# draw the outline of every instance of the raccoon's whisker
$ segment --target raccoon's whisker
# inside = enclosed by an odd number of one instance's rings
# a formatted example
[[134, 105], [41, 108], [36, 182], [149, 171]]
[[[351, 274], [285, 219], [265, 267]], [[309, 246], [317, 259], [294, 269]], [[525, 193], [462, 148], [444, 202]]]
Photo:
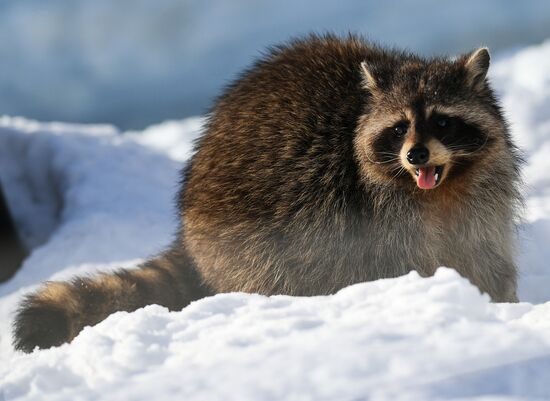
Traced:
[[395, 156], [392, 158], [387, 160], [381, 161], [376, 161], [372, 160], [368, 154], [366, 154], [368, 161], [374, 164], [384, 164], [393, 162], [399, 160], [398, 154], [386, 152], [381, 152], [380, 155]]
[[456, 151], [461, 150], [463, 150], [464, 146], [465, 145], [456, 144], [458, 145], [447, 145], [446, 148], [450, 150]]
[[485, 137], [485, 141], [482, 143], [480, 147], [474, 150], [470, 151], [465, 151], [462, 147], [462, 145], [454, 145], [447, 146], [447, 150], [448, 149], [455, 152], [461, 152], [460, 156], [468, 156], [476, 153], [483, 149], [486, 145], [488, 141], [488, 137]]
[[482, 143], [480, 147], [469, 153], [472, 154], [478, 152], [484, 148], [487, 144], [488, 140], [488, 137], [485, 137], [485, 139], [483, 143]]
[[401, 159], [398, 155], [397, 157], [394, 157], [390, 159], [388, 159], [384, 162], [392, 162], [399, 161], [400, 163]]
[[405, 168], [403, 166], [399, 166], [396, 168], [392, 170], [397, 170], [397, 172], [390, 178], [392, 181], [396, 179], [402, 172], [405, 172]]

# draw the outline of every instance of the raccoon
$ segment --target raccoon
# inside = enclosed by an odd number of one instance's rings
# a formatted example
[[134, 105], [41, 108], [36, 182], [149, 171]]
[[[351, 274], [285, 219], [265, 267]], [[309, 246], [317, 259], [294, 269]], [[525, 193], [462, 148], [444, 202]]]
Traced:
[[382, 48], [356, 36], [313, 35], [273, 48], [225, 90], [215, 103], [193, 156], [183, 174], [184, 184], [178, 199], [181, 227], [173, 245], [164, 253], [133, 270], [76, 278], [71, 282], [49, 282], [22, 302], [14, 323], [14, 346], [24, 351], [55, 346], [71, 340], [87, 325], [94, 325], [116, 311], [130, 311], [155, 303], [177, 311], [192, 301], [215, 293], [236, 291], [303, 296], [331, 294], [350, 284], [402, 275], [413, 270], [430, 277], [438, 266], [452, 267], [497, 302], [516, 302], [517, 269], [514, 263], [514, 223], [520, 203], [520, 156], [510, 137], [504, 117], [486, 78], [490, 57], [486, 47], [452, 59], [446, 57], [424, 58], [407, 52]]
[[20, 239], [14, 222], [13, 221], [8, 205], [4, 195], [1, 183], [0, 184], [0, 282], [4, 282], [13, 276], [20, 266], [26, 255], [26, 250]]

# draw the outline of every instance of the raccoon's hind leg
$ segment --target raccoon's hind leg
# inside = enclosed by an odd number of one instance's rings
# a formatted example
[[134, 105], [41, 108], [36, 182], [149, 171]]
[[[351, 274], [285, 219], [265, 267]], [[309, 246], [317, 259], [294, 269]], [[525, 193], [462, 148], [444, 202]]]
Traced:
[[172, 250], [156, 259], [148, 261], [140, 269], [122, 270], [112, 274], [103, 274], [93, 277], [81, 277], [68, 282], [49, 282], [36, 292], [27, 296], [20, 306], [14, 324], [14, 347], [29, 353], [36, 347], [45, 348], [57, 346], [70, 341], [86, 326], [97, 324], [111, 314], [118, 311], [132, 311], [150, 304], [159, 304], [173, 310], [179, 310], [192, 301], [209, 295], [209, 291], [203, 286], [190, 258], [184, 251]]

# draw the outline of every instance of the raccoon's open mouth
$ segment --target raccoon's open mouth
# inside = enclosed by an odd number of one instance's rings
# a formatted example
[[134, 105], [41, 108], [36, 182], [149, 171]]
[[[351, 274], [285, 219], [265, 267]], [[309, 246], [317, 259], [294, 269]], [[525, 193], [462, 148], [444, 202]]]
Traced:
[[415, 169], [416, 182], [419, 188], [424, 189], [432, 189], [436, 187], [441, 181], [442, 175], [443, 177], [444, 165], [438, 166], [430, 166], [420, 167]]

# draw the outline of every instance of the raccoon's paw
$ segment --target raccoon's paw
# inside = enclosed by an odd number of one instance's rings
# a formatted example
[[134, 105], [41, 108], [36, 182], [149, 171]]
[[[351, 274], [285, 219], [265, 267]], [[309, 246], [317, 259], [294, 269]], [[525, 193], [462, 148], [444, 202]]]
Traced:
[[67, 309], [60, 305], [53, 304], [42, 299], [37, 295], [30, 295], [22, 304], [16, 316], [14, 324], [14, 340], [13, 344], [16, 349], [29, 353], [33, 351], [36, 347], [43, 349], [58, 346], [72, 339], [70, 327], [70, 320]]

